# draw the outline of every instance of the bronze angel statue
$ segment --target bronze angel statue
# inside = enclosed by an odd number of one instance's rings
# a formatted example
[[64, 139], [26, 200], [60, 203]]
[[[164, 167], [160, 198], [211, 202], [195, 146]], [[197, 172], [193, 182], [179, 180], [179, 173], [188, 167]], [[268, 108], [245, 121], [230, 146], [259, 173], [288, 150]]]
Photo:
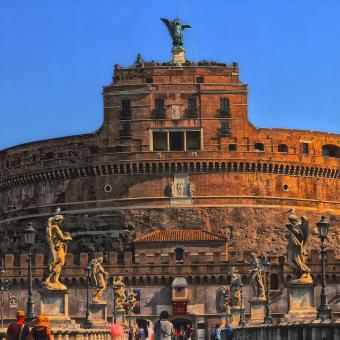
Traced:
[[287, 236], [288, 241], [287, 252], [288, 262], [289, 264], [297, 275], [297, 278], [290, 281], [290, 283], [303, 284], [313, 283], [312, 278], [310, 274], [311, 270], [306, 263], [306, 246], [309, 236], [309, 223], [306, 217], [302, 216], [300, 220], [297, 216], [292, 214], [288, 217], [289, 223], [285, 225], [289, 232]]
[[191, 26], [186, 24], [182, 24], [179, 18], [177, 18], [173, 21], [163, 18], [160, 19], [164, 22], [168, 29], [171, 37], [172, 39], [172, 43], [174, 47], [183, 47], [184, 43], [183, 37], [183, 33], [184, 29], [191, 28]]
[[64, 216], [60, 213], [60, 209], [58, 208], [55, 215], [49, 218], [46, 231], [47, 231], [47, 241], [49, 248], [50, 252], [48, 270], [48, 274], [42, 285], [48, 289], [55, 290], [65, 290], [68, 288], [59, 281], [60, 274], [63, 267], [65, 263], [65, 259], [67, 251], [67, 242], [72, 240], [71, 235], [67, 232], [63, 233], [60, 227], [64, 220]]

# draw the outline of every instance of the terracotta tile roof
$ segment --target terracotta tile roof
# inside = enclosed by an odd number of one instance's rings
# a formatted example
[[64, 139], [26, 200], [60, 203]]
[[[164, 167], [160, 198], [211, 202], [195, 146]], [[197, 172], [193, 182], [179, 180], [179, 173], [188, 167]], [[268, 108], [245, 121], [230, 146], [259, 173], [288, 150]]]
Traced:
[[186, 230], [163, 230], [165, 231], [157, 230], [141, 236], [135, 239], [135, 243], [143, 243], [164, 242], [177, 242], [206, 241], [218, 241], [225, 242], [228, 240], [224, 237], [204, 230], [195, 230], [190, 229]]

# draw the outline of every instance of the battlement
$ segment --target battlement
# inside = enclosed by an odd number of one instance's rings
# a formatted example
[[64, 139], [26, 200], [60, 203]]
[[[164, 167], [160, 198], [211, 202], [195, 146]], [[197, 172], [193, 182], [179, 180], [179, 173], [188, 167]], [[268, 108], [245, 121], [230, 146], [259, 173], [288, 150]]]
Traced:
[[[219, 252], [207, 253], [202, 252], [194, 253], [184, 253], [183, 261], [176, 261], [175, 253], [163, 254], [157, 253], [149, 255], [142, 253], [134, 259], [132, 252], [125, 252], [123, 257], [119, 257], [117, 253], [113, 252], [106, 254], [96, 252], [95, 257], [104, 256], [105, 261], [104, 266], [109, 274], [109, 283], [112, 284], [114, 276], [123, 276], [126, 283], [136, 285], [155, 285], [172, 281], [177, 276], [183, 276], [192, 284], [222, 284], [230, 281], [230, 273], [233, 267], [238, 269], [245, 284], [249, 283], [248, 273], [251, 266], [244, 262], [244, 258], [249, 252], [244, 253], [241, 257], [233, 250], [227, 254]], [[86, 252], [76, 255], [68, 253], [66, 257], [66, 262], [62, 272], [62, 281], [68, 285], [86, 285], [86, 268], [90, 257]], [[23, 254], [16, 256], [12, 254], [5, 254], [5, 277], [13, 287], [21, 287], [27, 283], [27, 255]], [[271, 257], [272, 269], [271, 278], [279, 284], [284, 284], [291, 279], [293, 273], [283, 256]], [[328, 250], [326, 268], [327, 280], [332, 283], [336, 283], [340, 278], [340, 259], [335, 257], [334, 250]], [[44, 254], [35, 254], [33, 261], [33, 276], [36, 288], [40, 285], [45, 274], [47, 258]], [[318, 251], [312, 251], [308, 262], [315, 282], [320, 282], [321, 276]]]

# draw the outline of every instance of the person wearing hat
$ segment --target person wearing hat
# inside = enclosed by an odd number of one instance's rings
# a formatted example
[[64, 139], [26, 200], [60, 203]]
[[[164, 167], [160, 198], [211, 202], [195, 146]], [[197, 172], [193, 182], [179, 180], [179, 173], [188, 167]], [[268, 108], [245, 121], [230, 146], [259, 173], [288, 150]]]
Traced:
[[10, 324], [7, 329], [6, 339], [9, 340], [25, 340], [26, 338], [29, 334], [29, 328], [25, 323], [25, 312], [22, 310], [18, 310], [16, 315], [17, 319], [15, 323]]
[[52, 336], [51, 331], [49, 327], [49, 320], [48, 318], [43, 316], [44, 315], [39, 315], [33, 320], [32, 327], [31, 331], [27, 339], [30, 340], [53, 340]]

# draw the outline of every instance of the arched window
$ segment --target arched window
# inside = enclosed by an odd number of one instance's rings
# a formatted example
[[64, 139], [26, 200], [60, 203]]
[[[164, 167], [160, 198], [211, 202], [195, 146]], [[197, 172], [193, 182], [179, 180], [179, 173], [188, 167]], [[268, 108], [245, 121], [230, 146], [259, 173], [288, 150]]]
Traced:
[[335, 145], [327, 144], [329, 145], [323, 145], [322, 148], [322, 155], [323, 157], [327, 157], [340, 158], [340, 147], [339, 147]]
[[257, 152], [264, 152], [264, 144], [262, 143], [255, 143], [254, 146], [254, 151]]
[[279, 144], [278, 147], [278, 152], [281, 153], [288, 153], [288, 148], [286, 144]]
[[270, 290], [278, 290], [279, 288], [279, 282], [277, 274], [274, 273], [270, 275]]
[[176, 262], [177, 261], [183, 261], [184, 255], [184, 249], [179, 247], [175, 249]]

